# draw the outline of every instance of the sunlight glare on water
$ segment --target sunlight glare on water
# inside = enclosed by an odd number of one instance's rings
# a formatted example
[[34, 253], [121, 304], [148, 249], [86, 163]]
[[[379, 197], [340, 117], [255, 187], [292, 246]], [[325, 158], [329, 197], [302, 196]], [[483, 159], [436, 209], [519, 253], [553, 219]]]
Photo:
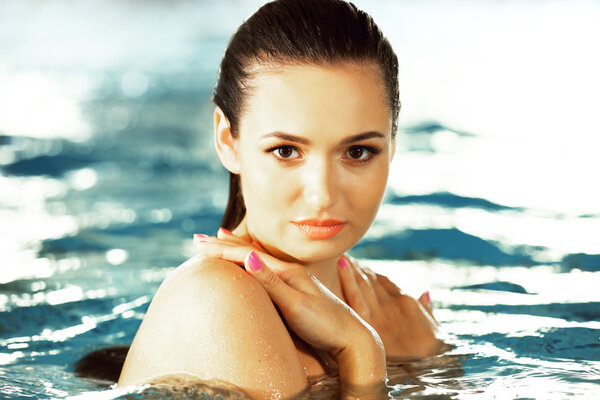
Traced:
[[[595, 178], [600, 137], [599, 103], [600, 83], [600, 14], [598, 1], [430, 0], [423, 1], [357, 0], [356, 5], [372, 14], [399, 54], [401, 111], [388, 191], [373, 227], [349, 254], [396, 282], [404, 293], [417, 297], [429, 290], [442, 338], [453, 347], [441, 356], [389, 366], [389, 398], [527, 399], [600, 398], [600, 190]], [[227, 196], [227, 176], [215, 156], [212, 143], [212, 94], [219, 62], [231, 33], [262, 1], [161, 1], [145, 2], [106, 0], [52, 2], [5, 0], [0, 6], [0, 398], [135, 398], [145, 388], [110, 390], [111, 381], [85, 380], [73, 373], [76, 363], [89, 352], [130, 344], [158, 286], [178, 264], [195, 253], [191, 240], [193, 233], [214, 234], [219, 226]], [[312, 399], [333, 399], [338, 386], [335, 376], [311, 382]], [[175, 395], [175, 389], [154, 392], [159, 399]]]
[[[82, 115], [79, 105], [81, 93], [86, 91], [85, 82], [65, 82], [37, 71], [27, 72], [17, 72], [3, 71], [0, 64], [0, 125], [4, 134], [41, 138], [52, 138], [61, 137], [83, 142], [89, 138], [91, 133], [89, 125]], [[83, 88], [77, 86], [83, 84]]]
[[[438, 168], [425, 168], [429, 171], [443, 171], [442, 175], [396, 176], [397, 187], [409, 192], [445, 190], [462, 195], [484, 197], [498, 203], [579, 214], [599, 213], [600, 191], [593, 183], [594, 160], [600, 144], [599, 128], [595, 110], [599, 107], [600, 79], [594, 71], [600, 70], [600, 52], [590, 50], [597, 48], [600, 35], [600, 15], [596, 1], [571, 1], [480, 2], [468, 1], [432, 1], [427, 9], [416, 3], [406, 3], [398, 13], [383, 8], [373, 10], [374, 17], [390, 36], [401, 57], [400, 67], [401, 93], [403, 100], [402, 119], [404, 123], [429, 119], [445, 121], [448, 126], [478, 135], [478, 140], [463, 140], [450, 157], [423, 157], [423, 163], [439, 162]], [[428, 51], [423, 52], [426, 43]]]

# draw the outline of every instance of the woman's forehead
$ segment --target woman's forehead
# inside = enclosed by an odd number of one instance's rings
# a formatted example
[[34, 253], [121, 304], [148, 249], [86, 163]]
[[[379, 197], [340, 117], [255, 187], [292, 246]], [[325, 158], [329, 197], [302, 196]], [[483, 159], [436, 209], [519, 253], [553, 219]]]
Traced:
[[240, 122], [240, 131], [256, 132], [279, 131], [303, 133], [329, 131], [354, 132], [371, 131], [375, 130], [386, 132], [391, 131], [391, 114], [386, 102], [385, 89], [377, 67], [370, 65], [310, 65], [290, 66], [257, 75], [252, 83], [250, 94], [246, 100], [246, 106]]

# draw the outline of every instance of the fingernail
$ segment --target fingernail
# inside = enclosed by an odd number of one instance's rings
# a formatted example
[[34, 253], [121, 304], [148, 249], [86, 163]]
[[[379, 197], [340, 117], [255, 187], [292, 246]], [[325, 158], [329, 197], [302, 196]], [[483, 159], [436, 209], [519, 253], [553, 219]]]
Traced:
[[429, 292], [427, 292], [429, 291], [425, 292], [427, 302], [430, 304], [431, 304], [431, 301]]
[[338, 265], [339, 265], [341, 269], [347, 269], [348, 267], [347, 261], [346, 260], [343, 256], [338, 259]]
[[262, 267], [262, 262], [257, 254], [253, 251], [251, 251], [248, 260], [250, 267], [253, 272], [259, 271]]
[[193, 235], [195, 239], [200, 239], [208, 237], [208, 236], [204, 234], [197, 233]]
[[233, 235], [232, 232], [227, 229], [220, 227], [219, 230], [228, 235]]

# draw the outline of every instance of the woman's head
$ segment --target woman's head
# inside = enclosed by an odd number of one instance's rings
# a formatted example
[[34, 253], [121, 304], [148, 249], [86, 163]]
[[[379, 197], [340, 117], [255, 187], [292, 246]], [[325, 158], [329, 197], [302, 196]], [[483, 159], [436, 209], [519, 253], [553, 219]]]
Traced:
[[[352, 135], [372, 131], [386, 135], [387, 141], [393, 141], [399, 108], [397, 74], [397, 59], [390, 45], [370, 17], [350, 3], [337, 0], [280, 0], [266, 4], [242, 24], [231, 40], [222, 61], [219, 78], [214, 95], [216, 105], [215, 130], [220, 122], [235, 143], [231, 147], [238, 158], [236, 167], [223, 163], [230, 171], [230, 199], [222, 225], [232, 230], [246, 214], [246, 207], [268, 207], [268, 200], [257, 204], [250, 188], [241, 189], [246, 181], [250, 184], [252, 172], [244, 161], [252, 157], [244, 155], [251, 140], [257, 145], [261, 137], [274, 131], [286, 132], [305, 137], [312, 145], [315, 139], [327, 136], [330, 142], [314, 143], [315, 147], [299, 149], [306, 152], [303, 163], [317, 159], [311, 156], [326, 149], [341, 151], [340, 143]], [[303, 210], [307, 217], [331, 216], [322, 203], [316, 210]], [[288, 167], [280, 179], [289, 180], [293, 175]], [[287, 118], [276, 121], [274, 116], [290, 113]], [[288, 182], [282, 181], [269, 184], [285, 186]], [[346, 112], [350, 107], [354, 110], [351, 116]], [[363, 149], [353, 148], [355, 155]], [[372, 137], [366, 141], [383, 140]], [[344, 161], [345, 168], [351, 165]], [[387, 166], [384, 172], [387, 179]]]

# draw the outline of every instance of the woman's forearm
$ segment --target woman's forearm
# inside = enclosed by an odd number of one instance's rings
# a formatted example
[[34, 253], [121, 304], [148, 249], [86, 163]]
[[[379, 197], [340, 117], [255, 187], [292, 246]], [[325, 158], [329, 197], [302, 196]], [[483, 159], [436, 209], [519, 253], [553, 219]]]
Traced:
[[335, 357], [339, 369], [341, 394], [342, 399], [352, 399], [356, 398], [367, 399], [380, 399], [387, 398], [387, 392], [385, 383], [387, 378], [385, 351], [381, 340], [375, 331], [371, 328], [364, 327], [363, 334], [354, 336], [352, 343], [339, 352]]

